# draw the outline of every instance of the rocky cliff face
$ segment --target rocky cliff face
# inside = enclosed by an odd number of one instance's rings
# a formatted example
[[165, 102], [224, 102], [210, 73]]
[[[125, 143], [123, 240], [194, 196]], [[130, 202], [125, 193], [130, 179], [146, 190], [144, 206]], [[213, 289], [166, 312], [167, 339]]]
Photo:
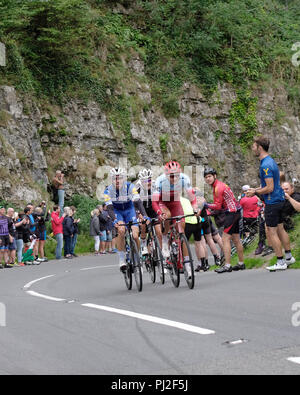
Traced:
[[[112, 124], [96, 103], [92, 102], [85, 104], [75, 101], [70, 102], [61, 108], [47, 104], [39, 104], [26, 97], [20, 97], [12, 86], [0, 86], [0, 199], [17, 202], [39, 201], [41, 198], [48, 199], [47, 186], [56, 169], [61, 169], [66, 175], [68, 194], [77, 193], [94, 196], [102, 173], [96, 170], [102, 165], [117, 165], [120, 157], [127, 157], [129, 165], [133, 163], [143, 166], [162, 165], [166, 159], [176, 158], [185, 165], [214, 166], [220, 171], [220, 179], [227, 181], [238, 194], [243, 184], [258, 185], [258, 161], [253, 156], [250, 149], [241, 150], [243, 127], [236, 122], [234, 135], [232, 131], [232, 109], [237, 100], [236, 92], [229, 86], [222, 86], [208, 101], [195, 86], [186, 84], [183, 93], [179, 99], [179, 114], [177, 118], [168, 119], [159, 111], [151, 107], [151, 95], [149, 85], [137, 83], [127, 95], [138, 95], [147, 110], [141, 110], [138, 120], [134, 116], [131, 125], [131, 148], [129, 152], [120, 131], [115, 130]], [[257, 99], [255, 115], [259, 132], [268, 135], [272, 142], [270, 151], [288, 178], [300, 178], [300, 118], [294, 114], [284, 89], [276, 88], [254, 92]], [[143, 74], [143, 69], [138, 60], [133, 60], [131, 67], [137, 74]]]

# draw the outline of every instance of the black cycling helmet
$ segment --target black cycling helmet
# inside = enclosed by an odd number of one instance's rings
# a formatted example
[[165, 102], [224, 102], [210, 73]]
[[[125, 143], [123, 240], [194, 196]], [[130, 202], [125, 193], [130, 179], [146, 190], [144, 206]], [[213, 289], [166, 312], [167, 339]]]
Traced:
[[204, 177], [210, 174], [215, 175], [217, 175], [217, 173], [215, 169], [210, 167], [206, 168], [204, 170]]

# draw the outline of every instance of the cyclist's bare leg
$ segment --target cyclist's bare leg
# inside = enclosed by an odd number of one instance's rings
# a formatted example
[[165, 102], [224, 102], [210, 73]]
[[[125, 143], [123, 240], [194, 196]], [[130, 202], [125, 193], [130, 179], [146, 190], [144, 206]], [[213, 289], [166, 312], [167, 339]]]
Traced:
[[139, 228], [138, 226], [134, 226], [132, 228], [132, 232], [133, 238], [135, 241], [137, 246], [138, 252], [140, 248], [140, 246], [139, 232]]
[[[118, 231], [118, 235], [116, 239], [116, 244], [118, 251], [125, 251], [125, 226], [117, 226]], [[125, 223], [121, 221], [117, 223], [119, 224], [118, 225], [124, 224]]]
[[218, 232], [217, 234], [212, 236], [214, 241], [214, 242], [218, 244], [221, 250], [223, 250], [223, 243], [222, 238]]
[[231, 257], [231, 235], [228, 234], [224, 232], [222, 236], [223, 246], [224, 255], [225, 259], [225, 263], [226, 265], [230, 265]]
[[208, 259], [208, 249], [206, 241], [204, 235], [201, 239], [202, 248], [204, 249], [205, 255], [204, 257], [207, 259]]
[[[170, 221], [165, 221], [164, 224], [164, 230], [163, 235], [167, 235], [169, 231], [170, 227]], [[164, 215], [165, 213], [166, 219], [171, 217], [171, 213], [168, 208], [164, 207], [163, 206], [162, 211]]]
[[[183, 233], [184, 235], [185, 231], [185, 222], [180, 222], [176, 225], [178, 226], [177, 228], [179, 233]], [[187, 244], [183, 244], [183, 249], [182, 254], [183, 252], [183, 257], [189, 257], [188, 251], [186, 245]]]
[[157, 224], [156, 226], [155, 224], [155, 230], [160, 246], [162, 246], [162, 233], [161, 224]]
[[202, 241], [195, 241], [195, 250], [198, 261], [201, 261], [201, 258], [205, 258], [206, 256], [205, 250], [203, 245]]
[[233, 242], [236, 247], [239, 260], [239, 262], [243, 262], [244, 258], [244, 252], [242, 244], [240, 238], [239, 234], [233, 234], [232, 237]]
[[278, 236], [285, 250], [286, 251], [287, 251], [291, 250], [290, 239], [288, 234], [285, 230], [283, 224], [281, 223], [282, 224], [278, 224], [277, 230]]
[[219, 255], [219, 253], [214, 241], [211, 232], [210, 234], [206, 234], [205, 237], [207, 243], [213, 255]]
[[140, 224], [141, 234], [141, 239], [145, 239], [146, 237], [146, 224]]

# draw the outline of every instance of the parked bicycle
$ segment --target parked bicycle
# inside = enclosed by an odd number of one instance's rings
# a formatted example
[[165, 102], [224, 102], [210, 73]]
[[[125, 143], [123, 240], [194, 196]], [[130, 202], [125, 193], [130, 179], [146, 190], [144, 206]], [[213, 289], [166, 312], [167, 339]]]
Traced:
[[[183, 271], [184, 276], [189, 288], [193, 290], [195, 281], [194, 268], [192, 255], [188, 241], [184, 233], [179, 233], [178, 228], [178, 224], [182, 218], [193, 216], [193, 214], [188, 215], [176, 216], [165, 219], [173, 222], [170, 227], [170, 231], [168, 235], [168, 242], [170, 253], [170, 257], [167, 261], [167, 268], [172, 282], [175, 287], [179, 287], [180, 281], [180, 275]], [[184, 250], [188, 257], [188, 261], [184, 261]]]
[[142, 267], [140, 257], [136, 243], [133, 237], [132, 226], [139, 223], [131, 221], [125, 224], [121, 224], [118, 226], [126, 226], [125, 239], [126, 266], [126, 268], [123, 272], [124, 277], [126, 285], [128, 290], [132, 290], [132, 277], [134, 276], [137, 288], [140, 293], [143, 287], [143, 280]]
[[[241, 242], [244, 248], [252, 244], [256, 238], [258, 234], [259, 228], [259, 220], [258, 218], [253, 220], [254, 221], [249, 224], [245, 224], [247, 223], [243, 222], [243, 228], [241, 232]], [[235, 246], [232, 246], [231, 252], [231, 256], [232, 256], [237, 252]]]

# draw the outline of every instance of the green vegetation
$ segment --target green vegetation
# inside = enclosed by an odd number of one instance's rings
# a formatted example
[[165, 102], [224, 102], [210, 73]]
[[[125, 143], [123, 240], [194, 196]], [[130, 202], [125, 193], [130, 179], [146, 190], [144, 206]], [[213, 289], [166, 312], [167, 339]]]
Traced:
[[[237, 100], [232, 103], [232, 107], [230, 113], [229, 122], [231, 127], [230, 130], [230, 135], [232, 143], [239, 144], [244, 152], [248, 149], [258, 131], [257, 126], [256, 114], [257, 102], [257, 97], [251, 97], [251, 93], [248, 91], [243, 91], [239, 90], [237, 93]], [[241, 130], [239, 134], [236, 133], [236, 124], [238, 124]]]
[[[249, 91], [261, 81], [278, 81], [286, 87], [290, 98], [298, 111], [300, 100], [300, 68], [292, 65], [292, 45], [300, 38], [300, 8], [298, 0], [120, 0], [53, 0], [49, 1], [33, 0], [0, 0], [0, 41], [6, 45], [7, 67], [0, 67], [0, 84], [12, 84], [19, 90], [59, 104], [74, 96], [86, 102], [90, 99], [96, 100], [108, 115], [130, 151], [134, 148], [129, 133], [133, 108], [140, 108], [140, 104], [128, 99], [124, 92], [132, 83], [127, 63], [136, 55], [145, 63], [145, 76], [136, 75], [136, 79], [146, 81], [150, 84], [152, 96], [151, 106], [162, 110], [166, 117], [175, 117], [179, 115], [178, 100], [184, 82], [190, 82], [199, 86], [208, 94], [215, 91], [219, 83], [230, 83], [240, 90]], [[240, 122], [244, 130], [241, 142], [242, 149], [246, 147], [255, 128], [254, 120], [255, 104], [246, 94], [247, 103], [238, 99], [232, 110], [232, 122]], [[123, 12], [115, 11], [123, 7]]]
[[91, 211], [95, 209], [97, 205], [102, 204], [96, 199], [94, 199], [87, 196], [81, 195], [73, 195], [71, 199], [70, 200], [66, 200], [65, 205], [67, 207], [74, 206], [76, 209], [76, 213], [75, 218], [80, 218], [79, 229], [80, 231], [84, 233], [89, 234], [89, 228], [91, 215]]

